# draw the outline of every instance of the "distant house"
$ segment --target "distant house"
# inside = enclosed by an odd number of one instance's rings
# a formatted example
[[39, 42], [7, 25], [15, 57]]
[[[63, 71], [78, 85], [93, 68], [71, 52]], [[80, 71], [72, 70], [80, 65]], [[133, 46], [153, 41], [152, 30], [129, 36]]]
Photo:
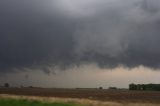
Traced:
[[160, 84], [137, 84], [131, 83], [133, 84], [129, 84], [129, 90], [135, 90], [148, 91], [160, 91]]

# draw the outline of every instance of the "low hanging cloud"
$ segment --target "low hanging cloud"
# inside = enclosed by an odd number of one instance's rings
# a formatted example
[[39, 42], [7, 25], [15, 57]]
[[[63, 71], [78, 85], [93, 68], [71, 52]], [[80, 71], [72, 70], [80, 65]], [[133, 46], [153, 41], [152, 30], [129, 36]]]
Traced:
[[0, 2], [0, 14], [1, 12], [0, 22], [0, 72], [4, 73], [11, 72], [16, 69], [27, 68], [37, 68], [44, 69], [44, 72], [50, 73], [49, 67], [59, 67], [64, 69], [73, 65], [77, 65], [89, 63], [96, 63], [99, 67], [114, 68], [120, 65], [128, 67], [136, 67], [141, 65], [152, 68], [159, 68], [160, 60], [160, 46], [159, 48], [160, 33], [159, 29], [160, 25], [160, 2], [157, 0], [152, 1], [142, 0], [135, 0], [131, 1], [125, 0], [121, 1], [117, 0], [57, 0], [59, 1], [51, 0], [29, 0], [25, 1], [19, 0], [4, 0]]

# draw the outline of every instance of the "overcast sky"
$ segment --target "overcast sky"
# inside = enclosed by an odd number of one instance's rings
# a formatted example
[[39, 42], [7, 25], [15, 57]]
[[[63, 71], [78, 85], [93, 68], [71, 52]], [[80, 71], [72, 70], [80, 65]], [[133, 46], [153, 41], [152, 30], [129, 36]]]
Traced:
[[8, 82], [15, 86], [25, 85], [30, 86], [28, 85], [47, 87], [96, 87], [101, 86], [106, 87], [111, 86], [126, 87], [130, 83], [160, 83], [160, 30], [160, 0], [1, 0], [0, 3], [0, 76], [0, 83]]

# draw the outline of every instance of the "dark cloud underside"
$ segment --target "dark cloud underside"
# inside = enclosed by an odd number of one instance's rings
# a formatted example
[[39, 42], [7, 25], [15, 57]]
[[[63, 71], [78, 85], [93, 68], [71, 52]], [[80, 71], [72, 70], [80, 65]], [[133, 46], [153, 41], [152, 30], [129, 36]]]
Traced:
[[159, 68], [160, 60], [160, 42], [159, 44], [160, 36], [160, 8], [158, 0], [153, 1], [137, 0], [130, 1], [126, 0], [122, 1], [114, 0], [92, 0], [83, 1], [75, 0], [58, 0], [60, 1], [52, 0], [26, 0], [28, 1], [20, 0], [1, 0], [0, 4], [0, 68], [1, 72], [9, 72], [16, 68], [28, 68], [43, 67], [51, 65], [65, 67], [75, 64], [75, 65], [95, 62], [101, 67], [116, 67], [120, 64], [129, 67], [134, 67], [142, 65], [153, 68]]

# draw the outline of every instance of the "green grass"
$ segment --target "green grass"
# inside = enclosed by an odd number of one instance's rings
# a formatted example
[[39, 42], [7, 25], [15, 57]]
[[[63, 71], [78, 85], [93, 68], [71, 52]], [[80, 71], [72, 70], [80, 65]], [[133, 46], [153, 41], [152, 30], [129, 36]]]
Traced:
[[33, 100], [29, 100], [21, 99], [23, 100], [9, 99], [0, 99], [0, 106], [77, 106], [77, 105], [69, 103], [57, 103], [59, 102], [51, 103], [45, 103], [38, 101]]

